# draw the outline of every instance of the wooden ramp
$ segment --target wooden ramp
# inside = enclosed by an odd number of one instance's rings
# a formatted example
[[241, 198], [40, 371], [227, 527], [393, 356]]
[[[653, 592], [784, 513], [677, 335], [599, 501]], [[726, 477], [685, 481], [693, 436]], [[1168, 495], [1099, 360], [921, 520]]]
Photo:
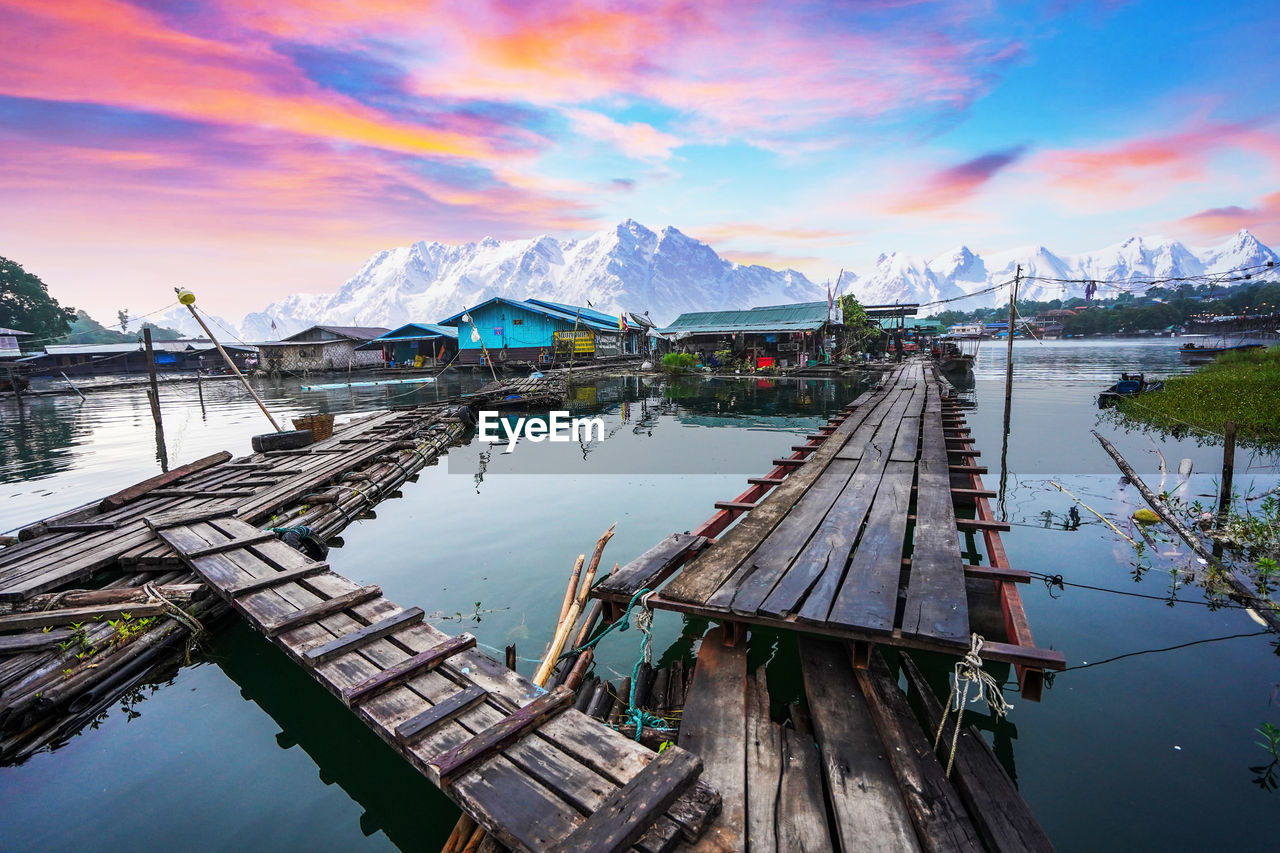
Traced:
[[520, 850], [669, 850], [684, 830], [676, 800], [697, 781], [702, 761], [679, 747], [657, 755], [571, 708], [574, 694], [563, 686], [547, 692], [478, 651], [471, 636], [450, 637], [425, 622], [421, 608], [404, 609], [385, 598], [377, 586], [361, 586], [313, 561], [224, 508], [147, 515], [143, 521], [207, 584], [338, 698], [505, 846]]
[[[751, 479], [752, 488], [735, 500], [716, 503], [718, 514], [690, 534], [673, 535], [598, 585], [594, 595], [621, 604], [642, 589], [655, 590], [675, 572], [675, 577], [647, 600], [650, 606], [716, 618], [735, 629], [756, 624], [858, 640], [857, 653], [864, 662], [871, 642], [962, 654], [970, 643], [967, 578], [990, 578], [1018, 593], [1012, 584], [1026, 575], [997, 566], [968, 566], [961, 557], [960, 533], [1009, 529], [991, 518], [957, 518], [955, 504], [990, 495], [980, 489], [952, 487], [952, 474], [971, 465], [952, 464], [950, 457], [973, 458], [970, 440], [945, 419], [941, 381], [918, 360], [896, 368], [785, 459], [777, 459], [770, 475]], [[1010, 643], [991, 638], [984, 647], [984, 657], [1036, 669], [1065, 667], [1063, 654], [1034, 647], [1025, 631]], [[713, 545], [708, 538], [727, 528]]]

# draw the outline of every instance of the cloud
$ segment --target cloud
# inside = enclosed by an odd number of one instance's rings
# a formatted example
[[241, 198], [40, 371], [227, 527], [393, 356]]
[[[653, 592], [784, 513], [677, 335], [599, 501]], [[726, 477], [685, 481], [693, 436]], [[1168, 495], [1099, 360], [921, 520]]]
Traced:
[[673, 149], [681, 144], [680, 139], [673, 135], [662, 132], [643, 122], [619, 122], [601, 113], [582, 109], [568, 109], [563, 112], [575, 132], [593, 140], [607, 142], [629, 157], [650, 162], [661, 162], [671, 158]]
[[1253, 207], [1230, 206], [1210, 208], [1184, 218], [1176, 224], [1205, 238], [1216, 238], [1243, 228], [1255, 233], [1266, 242], [1280, 241], [1280, 191], [1264, 195]]
[[918, 186], [888, 200], [886, 206], [890, 212], [902, 214], [913, 214], [953, 207], [971, 198], [998, 174], [1021, 159], [1026, 151], [1025, 146], [1018, 146], [1004, 150], [991, 152], [950, 167], [937, 171]]

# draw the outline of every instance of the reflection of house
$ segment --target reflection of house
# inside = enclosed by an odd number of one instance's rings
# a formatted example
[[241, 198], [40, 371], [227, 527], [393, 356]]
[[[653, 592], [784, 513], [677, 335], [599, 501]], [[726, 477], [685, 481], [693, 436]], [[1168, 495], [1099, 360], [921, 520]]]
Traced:
[[643, 330], [618, 318], [589, 308], [532, 299], [521, 302], [495, 296], [485, 302], [440, 321], [440, 325], [457, 327], [460, 365], [478, 365], [486, 363], [486, 353], [497, 365], [516, 363], [540, 365], [617, 357], [643, 352]]
[[[43, 353], [23, 358], [20, 363], [33, 375], [64, 373], [75, 375], [145, 372], [148, 368], [146, 351], [139, 341], [108, 344], [82, 344], [46, 345]], [[209, 339], [185, 339], [172, 341], [153, 341], [153, 350], [157, 368], [162, 371], [181, 371], [214, 368], [220, 368], [224, 363]], [[226, 345], [225, 349], [241, 368], [255, 353], [255, 348], [248, 346]]]
[[21, 356], [20, 339], [33, 337], [31, 333], [19, 330], [0, 327], [0, 360], [17, 358]]
[[815, 359], [823, 349], [823, 337], [829, 323], [828, 304], [823, 301], [760, 307], [748, 310], [684, 313], [662, 330], [663, 334], [684, 349], [699, 353], [706, 361], [715, 351], [732, 350], [735, 358], [746, 358], [755, 366], [803, 366], [811, 359]]
[[383, 365], [382, 347], [371, 350], [358, 351], [357, 347], [388, 333], [388, 329], [380, 327], [350, 327], [317, 325], [278, 341], [259, 343], [260, 369], [271, 372], [300, 372], [345, 370], [364, 367], [378, 367]]
[[426, 323], [410, 323], [356, 347], [356, 352], [381, 352], [383, 360], [389, 365], [401, 367], [432, 367], [446, 365], [453, 360], [458, 348], [458, 330], [452, 327]]

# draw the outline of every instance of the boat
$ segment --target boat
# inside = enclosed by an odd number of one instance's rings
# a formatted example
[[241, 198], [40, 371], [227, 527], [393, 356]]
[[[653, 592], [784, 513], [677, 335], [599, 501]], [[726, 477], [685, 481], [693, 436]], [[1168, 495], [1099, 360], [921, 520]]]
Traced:
[[1244, 343], [1232, 344], [1225, 342], [1210, 344], [1198, 344], [1193, 342], [1181, 345], [1179, 351], [1182, 357], [1191, 360], [1206, 357], [1215, 357], [1230, 352], [1263, 349], [1266, 345], [1259, 343]]
[[1098, 408], [1104, 408], [1113, 407], [1122, 397], [1132, 397], [1145, 393], [1163, 390], [1164, 384], [1161, 380], [1152, 380], [1148, 381], [1142, 373], [1122, 373], [1119, 381], [1109, 387], [1098, 395]]
[[958, 378], [964, 380], [973, 376], [974, 364], [977, 352], [964, 352], [954, 341], [944, 339], [937, 342], [932, 349], [931, 353], [937, 362], [940, 371], [949, 379], [954, 380]]

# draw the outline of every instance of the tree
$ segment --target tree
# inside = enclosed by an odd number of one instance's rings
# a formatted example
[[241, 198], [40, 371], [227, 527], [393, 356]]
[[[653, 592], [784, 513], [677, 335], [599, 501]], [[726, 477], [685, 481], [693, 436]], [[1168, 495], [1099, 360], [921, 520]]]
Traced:
[[127, 308], [116, 311], [118, 324], [122, 333], [127, 333], [129, 321], [129, 312]]
[[66, 334], [76, 315], [75, 309], [62, 307], [48, 292], [47, 286], [38, 276], [27, 272], [16, 262], [0, 257], [0, 327], [13, 328], [32, 333], [36, 340], [57, 338]]
[[845, 295], [840, 298], [842, 318], [846, 333], [853, 349], [861, 349], [865, 342], [879, 336], [881, 330], [868, 316], [865, 309], [853, 295]]

